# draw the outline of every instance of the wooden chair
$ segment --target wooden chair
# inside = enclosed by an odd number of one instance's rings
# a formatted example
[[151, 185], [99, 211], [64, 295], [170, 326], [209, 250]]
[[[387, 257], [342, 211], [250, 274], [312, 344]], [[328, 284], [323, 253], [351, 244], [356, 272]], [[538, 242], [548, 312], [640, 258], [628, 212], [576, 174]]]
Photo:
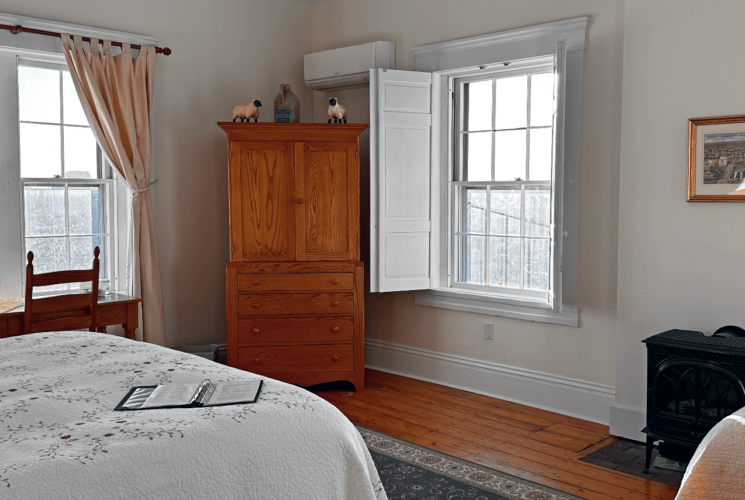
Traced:
[[[98, 318], [97, 311], [99, 276], [99, 247], [95, 247], [94, 251], [93, 270], [74, 270], [62, 271], [40, 274], [34, 274], [33, 261], [33, 252], [29, 251], [27, 255], [28, 264], [26, 270], [25, 303], [23, 330], [23, 334], [42, 332], [71, 330], [87, 328], [91, 331], [96, 331]], [[92, 282], [92, 288], [90, 293], [72, 293], [40, 298], [33, 298], [33, 288], [44, 286], [72, 283], [77, 282]]]

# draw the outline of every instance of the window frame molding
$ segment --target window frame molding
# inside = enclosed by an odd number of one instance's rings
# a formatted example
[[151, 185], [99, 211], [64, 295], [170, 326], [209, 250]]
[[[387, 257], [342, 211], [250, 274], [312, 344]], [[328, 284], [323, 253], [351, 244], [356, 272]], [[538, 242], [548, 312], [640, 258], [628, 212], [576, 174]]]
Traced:
[[[588, 16], [567, 20], [480, 36], [416, 47], [412, 51], [416, 60], [416, 70], [433, 73], [432, 112], [432, 141], [431, 216], [432, 222], [430, 272], [432, 288], [415, 292], [415, 304], [571, 326], [579, 326], [577, 287], [578, 224], [583, 60]], [[536, 302], [529, 299], [492, 294], [477, 293], [449, 286], [450, 241], [454, 223], [448, 214], [452, 198], [451, 178], [453, 153], [453, 112], [450, 81], [459, 75], [469, 75], [479, 70], [489, 71], [489, 67], [504, 67], [505, 62], [513, 63], [516, 67], [555, 58], [563, 44], [564, 60], [556, 60], [554, 64], [563, 65], [566, 77], [557, 107], [555, 187], [560, 197], [555, 205], [554, 266], [556, 272], [552, 273], [554, 296], [550, 304]]]

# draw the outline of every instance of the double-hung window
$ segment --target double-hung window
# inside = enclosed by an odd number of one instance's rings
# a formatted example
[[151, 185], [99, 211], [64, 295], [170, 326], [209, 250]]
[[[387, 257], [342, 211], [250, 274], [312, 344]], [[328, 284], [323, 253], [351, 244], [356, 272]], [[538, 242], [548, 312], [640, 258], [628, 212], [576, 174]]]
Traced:
[[583, 55], [588, 17], [584, 17], [414, 48], [417, 71], [371, 69], [370, 78], [370, 291], [375, 292], [416, 291], [415, 304], [574, 326], [578, 325], [577, 288], [578, 222]]
[[[101, 251], [100, 279], [109, 280], [115, 271], [112, 265], [112, 255], [115, 245], [112, 241], [113, 199], [114, 193], [111, 169], [105, 162], [83, 111], [70, 74], [63, 65], [20, 61], [17, 68], [18, 88], [18, 120], [22, 222], [21, 226], [24, 255], [29, 251], [33, 251], [35, 272], [40, 273], [71, 269], [90, 269], [92, 265], [94, 248], [99, 247]], [[35, 291], [56, 291], [80, 287], [77, 283], [39, 288]]]
[[548, 300], [551, 284], [550, 274], [552, 225], [551, 221], [554, 88], [553, 66], [549, 65], [525, 71], [504, 71], [454, 79], [453, 148], [453, 197], [450, 207], [451, 219], [455, 221], [451, 251], [452, 287]]

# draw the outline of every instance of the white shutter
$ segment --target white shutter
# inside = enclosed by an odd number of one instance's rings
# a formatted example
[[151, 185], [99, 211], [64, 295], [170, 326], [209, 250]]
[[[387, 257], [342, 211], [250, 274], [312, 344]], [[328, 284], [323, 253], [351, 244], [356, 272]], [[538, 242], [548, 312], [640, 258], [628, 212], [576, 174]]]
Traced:
[[564, 136], [566, 77], [566, 40], [560, 40], [557, 44], [554, 62], [554, 115], [553, 162], [552, 193], [553, 198], [552, 213], [553, 229], [552, 242], [553, 257], [551, 279], [551, 293], [550, 300], [552, 304], [552, 309], [556, 312], [561, 312], [562, 303], [556, 298], [561, 296], [560, 292], [562, 285], [562, 245], [556, 243], [563, 237], [563, 192]]
[[431, 108], [432, 73], [392, 70], [370, 69], [370, 122], [371, 247], [370, 270], [372, 292], [430, 289], [430, 235], [431, 231], [430, 182], [431, 177], [430, 152], [432, 119]]

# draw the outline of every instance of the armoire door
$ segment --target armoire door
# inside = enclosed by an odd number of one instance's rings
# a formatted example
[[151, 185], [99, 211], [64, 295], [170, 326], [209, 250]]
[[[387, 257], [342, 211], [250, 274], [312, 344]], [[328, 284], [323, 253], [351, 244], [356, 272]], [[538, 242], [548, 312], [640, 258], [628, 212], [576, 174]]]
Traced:
[[296, 238], [297, 260], [302, 261], [349, 260], [359, 260], [359, 172], [357, 154], [358, 143], [342, 142], [297, 142], [295, 146], [295, 180]]
[[231, 261], [292, 261], [296, 259], [295, 237], [294, 182], [294, 142], [245, 142], [230, 142], [229, 174]]

